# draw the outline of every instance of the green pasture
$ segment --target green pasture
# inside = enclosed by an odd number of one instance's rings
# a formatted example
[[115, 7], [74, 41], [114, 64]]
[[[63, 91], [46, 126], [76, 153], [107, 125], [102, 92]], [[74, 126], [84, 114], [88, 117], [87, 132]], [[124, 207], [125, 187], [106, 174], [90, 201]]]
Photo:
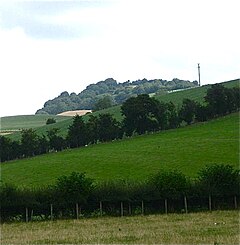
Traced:
[[235, 168], [239, 168], [239, 114], [235, 113], [224, 117], [207, 122], [195, 124], [177, 129], [165, 131], [153, 134], [132, 137], [108, 143], [103, 143], [75, 149], [71, 149], [56, 153], [52, 153], [31, 158], [2, 163], [1, 166], [2, 180], [20, 186], [36, 187], [54, 183], [59, 176], [69, 174], [73, 171], [86, 172], [86, 175], [99, 181], [121, 179], [140, 180], [144, 180], [150, 175], [162, 169], [178, 169], [191, 178], [195, 178], [199, 170], [206, 164], [220, 163], [233, 165]]
[[108, 217], [71, 220], [46, 221], [42, 222], [16, 223], [5, 223], [1, 225], [1, 244], [212, 244], [239, 244], [239, 211], [215, 211], [213, 212], [183, 214], [153, 215], [145, 216], [123, 217]]
[[0, 130], [19, 130], [29, 128], [35, 128], [40, 127], [46, 125], [46, 122], [48, 118], [53, 118], [58, 122], [64, 121], [65, 120], [70, 118], [68, 117], [63, 116], [47, 115], [22, 115], [18, 116], [14, 116], [4, 117], [0, 118]]

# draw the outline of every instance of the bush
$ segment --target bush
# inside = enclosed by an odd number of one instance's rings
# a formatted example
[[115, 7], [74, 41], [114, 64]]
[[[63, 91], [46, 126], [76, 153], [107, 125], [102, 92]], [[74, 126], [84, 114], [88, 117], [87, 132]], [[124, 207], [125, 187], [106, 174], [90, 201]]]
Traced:
[[239, 195], [239, 185], [240, 183], [239, 170], [234, 170], [232, 166], [230, 165], [219, 164], [215, 164], [213, 165], [209, 165], [205, 166], [202, 170], [200, 170], [198, 179], [200, 188], [202, 192], [208, 194], [225, 196], [232, 195]]

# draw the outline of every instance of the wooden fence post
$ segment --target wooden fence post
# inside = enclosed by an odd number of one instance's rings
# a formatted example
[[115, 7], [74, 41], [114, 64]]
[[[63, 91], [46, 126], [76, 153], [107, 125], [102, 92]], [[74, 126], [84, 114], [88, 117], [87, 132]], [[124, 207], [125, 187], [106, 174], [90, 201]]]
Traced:
[[208, 200], [209, 198], [209, 211], [212, 211], [212, 199], [210, 194]]
[[131, 214], [131, 203], [129, 201], [129, 205], [128, 207], [129, 209], [128, 208], [129, 214], [130, 216]]
[[100, 201], [100, 215], [101, 217], [103, 213], [102, 206], [102, 201]]
[[28, 222], [28, 208], [26, 206], [25, 210], [26, 222]]
[[184, 197], [184, 201], [185, 211], [187, 214], [188, 212], [187, 199], [185, 195]]
[[50, 211], [51, 221], [53, 221], [53, 204], [50, 204]]
[[76, 205], [76, 218], [79, 219], [79, 207], [77, 202]]
[[121, 217], [125, 216], [124, 215], [123, 204], [122, 200], [120, 204], [121, 208]]
[[237, 198], [235, 194], [234, 199], [234, 206], [236, 210], [238, 207], [237, 202]]
[[168, 206], [167, 199], [165, 199], [165, 212], [167, 215], [168, 211]]
[[33, 208], [31, 211], [31, 215], [30, 219], [32, 222], [33, 214]]
[[144, 215], [144, 203], [143, 199], [141, 203], [142, 215]]

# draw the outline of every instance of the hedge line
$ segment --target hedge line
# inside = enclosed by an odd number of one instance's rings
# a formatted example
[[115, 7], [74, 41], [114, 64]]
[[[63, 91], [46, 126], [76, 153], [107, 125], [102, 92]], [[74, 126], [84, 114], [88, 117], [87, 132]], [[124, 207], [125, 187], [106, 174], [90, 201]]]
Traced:
[[186, 212], [189, 210], [193, 211], [207, 208], [209, 209], [222, 207], [229, 208], [237, 207], [237, 201], [239, 198], [239, 183], [240, 185], [239, 170], [233, 169], [231, 165], [215, 164], [206, 166], [199, 172], [198, 177], [194, 180], [190, 180], [182, 173], [178, 171], [160, 171], [146, 180], [141, 182], [117, 181], [98, 183], [91, 179], [86, 177], [85, 173], [78, 173], [74, 172], [68, 176], [60, 176], [54, 185], [39, 189], [20, 189], [8, 184], [1, 184], [0, 192], [1, 214], [1, 222], [19, 219], [22, 220], [28, 220], [30, 216], [41, 219], [65, 217], [78, 217], [84, 213], [85, 216], [100, 215], [106, 214], [111, 215], [118, 215], [142, 213], [152, 213], [157, 212], [180, 211]]

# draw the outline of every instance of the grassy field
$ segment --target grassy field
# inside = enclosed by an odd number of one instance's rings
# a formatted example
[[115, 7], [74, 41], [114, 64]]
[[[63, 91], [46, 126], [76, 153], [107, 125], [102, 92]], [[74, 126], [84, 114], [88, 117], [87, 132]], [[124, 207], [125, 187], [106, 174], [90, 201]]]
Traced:
[[22, 115], [20, 116], [14, 116], [4, 117], [0, 118], [0, 130], [16, 130], [28, 128], [35, 128], [40, 127], [46, 125], [46, 122], [48, 118], [53, 118], [57, 121], [55, 122], [60, 122], [64, 120], [69, 119], [69, 117], [60, 116], [48, 115]]
[[213, 244], [239, 244], [239, 211], [215, 211], [213, 212], [182, 214], [154, 215], [144, 216], [113, 218], [114, 217], [95, 218], [76, 220], [68, 220], [41, 222], [17, 223], [1, 224], [1, 244]]
[[54, 183], [59, 176], [69, 174], [73, 171], [86, 172], [86, 175], [99, 181], [111, 179], [123, 179], [140, 180], [145, 179], [150, 175], [161, 169], [178, 169], [188, 176], [194, 178], [202, 167], [206, 164], [220, 163], [233, 165], [235, 168], [239, 168], [239, 114], [235, 113], [224, 117], [204, 123], [196, 124], [178, 129], [165, 131], [159, 133], [140, 136], [130, 138], [109, 143], [104, 143], [76, 149], [72, 149], [57, 153], [52, 153], [31, 158], [2, 163], [1, 165], [2, 181], [13, 183], [19, 186], [40, 186]]

